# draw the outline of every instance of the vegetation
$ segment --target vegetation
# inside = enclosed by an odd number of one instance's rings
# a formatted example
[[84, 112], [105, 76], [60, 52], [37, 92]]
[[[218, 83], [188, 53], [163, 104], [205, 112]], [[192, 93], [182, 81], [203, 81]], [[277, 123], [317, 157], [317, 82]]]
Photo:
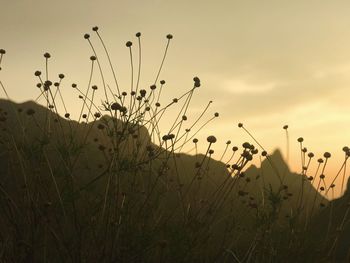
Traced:
[[[208, 123], [219, 117], [218, 113], [206, 118], [211, 101], [197, 117], [191, 120], [188, 116], [190, 105], [201, 85], [199, 77], [193, 77], [193, 86], [185, 93], [169, 101], [162, 102], [162, 90], [166, 83], [160, 76], [172, 37], [168, 34], [165, 51], [154, 81], [147, 90], [140, 88], [141, 56], [141, 33], [136, 34], [138, 57], [136, 71], [134, 67], [132, 42], [127, 42], [131, 63], [131, 82], [127, 92], [120, 87], [114, 67], [97, 26], [92, 29], [106, 54], [97, 54], [89, 34], [84, 35], [93, 52], [88, 86], [85, 91], [76, 84], [71, 85], [82, 106], [77, 121], [71, 119], [61, 92], [65, 75], [59, 74], [55, 83], [49, 71], [50, 53], [44, 53], [46, 70], [33, 73], [38, 80], [39, 97], [34, 101], [18, 104], [11, 101], [1, 80], [0, 84], [6, 98], [0, 102], [0, 262], [340, 262], [348, 260], [349, 240], [349, 196], [348, 190], [339, 200], [328, 201], [334, 190], [336, 177], [342, 176], [343, 188], [350, 149], [344, 146], [344, 161], [332, 184], [327, 185], [325, 180], [327, 163], [332, 154], [327, 152], [318, 161], [317, 171], [309, 171], [310, 164], [316, 157], [303, 146], [303, 138], [299, 138], [302, 167], [300, 174], [291, 172], [279, 151], [268, 153], [241, 122], [237, 125], [252, 137], [252, 142], [246, 142], [240, 147], [232, 146], [229, 140], [219, 161], [213, 159], [213, 146], [217, 141], [214, 135], [209, 135], [206, 142], [199, 142], [196, 136]], [[171, 122], [170, 129], [165, 132], [159, 128], [162, 121], [170, 122], [167, 114], [172, 107], [179, 112]], [[106, 56], [114, 82], [111, 86], [106, 81], [101, 56]], [[194, 155], [182, 153], [182, 149], [189, 144], [193, 144]], [[198, 143], [206, 143], [207, 149], [204, 154], [197, 153]], [[98, 87], [91, 81], [96, 74], [102, 81]], [[254, 157], [260, 160], [260, 167], [249, 165]], [[96, 95], [99, 91], [103, 97], [103, 103], [97, 103]], [[0, 49], [0, 66], [6, 51]], [[43, 98], [45, 107], [35, 103]], [[288, 139], [288, 126], [284, 126], [285, 133]]]

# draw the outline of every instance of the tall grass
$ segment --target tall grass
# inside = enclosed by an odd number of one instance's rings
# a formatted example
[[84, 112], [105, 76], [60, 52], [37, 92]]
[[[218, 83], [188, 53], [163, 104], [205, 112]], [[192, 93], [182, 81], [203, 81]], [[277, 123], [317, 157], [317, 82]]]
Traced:
[[[51, 54], [44, 53], [45, 70], [35, 72], [39, 93], [34, 102], [42, 101], [43, 107], [30, 102], [19, 105], [3, 100], [0, 113], [0, 154], [1, 158], [0, 211], [0, 262], [301, 262], [305, 260], [332, 260], [349, 213], [348, 208], [334, 232], [331, 202], [328, 218], [326, 239], [312, 237], [319, 207], [328, 206], [328, 202], [318, 192], [327, 197], [332, 193], [338, 176], [342, 175], [342, 191], [344, 186], [349, 148], [343, 148], [346, 158], [330, 186], [325, 181], [326, 166], [331, 155], [327, 152], [318, 161], [317, 170], [310, 176], [309, 165], [316, 158], [303, 145], [303, 138], [299, 138], [302, 168], [297, 183], [297, 192], [289, 192], [293, 185], [287, 185], [288, 168], [281, 169], [274, 158], [241, 122], [237, 126], [250, 136], [255, 145], [246, 141], [240, 149], [228, 140], [219, 161], [213, 159], [214, 145], [218, 143], [215, 135], [209, 135], [206, 142], [200, 142], [196, 137], [205, 126], [219, 117], [218, 113], [208, 117], [211, 102], [205, 105], [198, 117], [190, 118], [191, 103], [201, 88], [201, 80], [196, 76], [188, 90], [169, 101], [162, 100], [162, 91], [166, 84], [161, 78], [164, 64], [173, 36], [167, 35], [163, 55], [153, 81], [146, 90], [140, 80], [142, 65], [141, 33], [136, 34], [136, 55], [133, 41], [126, 42], [130, 60], [130, 87], [121, 87], [118, 75], [98, 26], [91, 29], [103, 52], [99, 54], [90, 34], [83, 35], [92, 51], [90, 73], [86, 89], [71, 83], [72, 90], [77, 96], [80, 106], [77, 121], [72, 120], [62, 92], [65, 76], [62, 72], [56, 77], [50, 72]], [[258, 158], [262, 164], [259, 175], [244, 172], [254, 158]], [[106, 61], [112, 75], [113, 85], [107, 82], [103, 57]], [[193, 157], [181, 152], [184, 146], [192, 145]], [[207, 145], [205, 154], [198, 153], [198, 143]], [[167, 114], [172, 107], [178, 111], [173, 120]], [[170, 123], [168, 131], [161, 131], [161, 122]], [[287, 151], [289, 156], [288, 126], [284, 126], [287, 140]], [[6, 50], [0, 49], [0, 67]], [[0, 82], [3, 93], [9, 99], [4, 83]], [[276, 183], [266, 182], [270, 174]], [[101, 80], [98, 85], [93, 82], [96, 76]], [[98, 94], [103, 97], [102, 103], [97, 101]], [[313, 249], [320, 249], [321, 253], [313, 253]]]

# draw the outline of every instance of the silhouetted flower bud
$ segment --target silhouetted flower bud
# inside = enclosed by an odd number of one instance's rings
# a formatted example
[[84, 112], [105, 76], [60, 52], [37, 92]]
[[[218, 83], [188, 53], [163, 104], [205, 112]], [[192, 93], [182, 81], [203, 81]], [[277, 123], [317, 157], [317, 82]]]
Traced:
[[215, 143], [217, 140], [215, 136], [212, 135], [207, 137], [207, 141], [210, 143]]

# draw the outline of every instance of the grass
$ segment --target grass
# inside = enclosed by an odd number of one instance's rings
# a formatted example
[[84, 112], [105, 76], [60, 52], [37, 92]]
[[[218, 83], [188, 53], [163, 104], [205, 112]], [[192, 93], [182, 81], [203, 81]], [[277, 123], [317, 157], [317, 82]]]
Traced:
[[[0, 262], [7, 262], [328, 262], [346, 260], [346, 253], [341, 250], [348, 220], [349, 206], [339, 212], [339, 202], [328, 202], [329, 194], [334, 195], [335, 180], [341, 175], [343, 192], [349, 148], [344, 147], [344, 162], [329, 186], [325, 180], [327, 164], [331, 155], [327, 152], [319, 159], [316, 171], [310, 171], [310, 163], [315, 161], [314, 154], [303, 147], [304, 138], [299, 139], [302, 168], [300, 174], [291, 174], [287, 167], [276, 161], [278, 154], [269, 154], [243, 123], [237, 125], [250, 136], [254, 144], [246, 142], [239, 148], [228, 141], [219, 161], [212, 159], [217, 138], [210, 134], [205, 142], [199, 142], [196, 136], [209, 123], [219, 117], [218, 113], [208, 117], [209, 102], [197, 117], [190, 118], [191, 102], [200, 90], [201, 82], [198, 77], [193, 77], [193, 87], [169, 101], [162, 101], [162, 90], [166, 84], [165, 80], [160, 80], [163, 67], [173, 36], [167, 34], [165, 49], [153, 83], [146, 89], [141, 89], [140, 76], [142, 70], [141, 33], [136, 34], [137, 61], [134, 52], [134, 42], [125, 42], [130, 58], [130, 87], [122, 88], [118, 81], [117, 73], [98, 27], [93, 27], [93, 34], [103, 49], [104, 54], [98, 54], [89, 34], [83, 35], [92, 50], [90, 74], [87, 89], [71, 84], [81, 106], [77, 121], [71, 119], [62, 92], [65, 76], [61, 73], [53, 80], [49, 69], [51, 55], [44, 53], [45, 69], [34, 73], [38, 81], [39, 94], [35, 102], [41, 101], [45, 106], [30, 102], [19, 105], [11, 102], [4, 85], [0, 79], [0, 85], [7, 99], [1, 101], [0, 120], [0, 176]], [[108, 84], [102, 64], [104, 55], [107, 60], [107, 65], [113, 77], [113, 85]], [[192, 143], [195, 155], [182, 154], [182, 149]], [[248, 167], [254, 158], [260, 159], [261, 169]], [[198, 143], [208, 145], [205, 154], [198, 153]], [[178, 113], [172, 121], [167, 113], [174, 108]], [[168, 131], [161, 131], [162, 122], [171, 123]], [[102, 80], [99, 85], [92, 83], [96, 74]], [[284, 126], [287, 144], [289, 150], [288, 126]], [[6, 51], [0, 49], [0, 67]], [[100, 104], [96, 101], [100, 94], [104, 98]]]

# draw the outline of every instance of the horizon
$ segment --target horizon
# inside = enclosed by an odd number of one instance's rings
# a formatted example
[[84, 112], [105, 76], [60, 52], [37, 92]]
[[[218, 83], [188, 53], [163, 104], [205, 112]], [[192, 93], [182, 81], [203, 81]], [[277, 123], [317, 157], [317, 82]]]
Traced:
[[[350, 4], [339, 1], [321, 4], [315, 1], [286, 3], [268, 1], [263, 4], [254, 2], [224, 1], [219, 5], [209, 1], [176, 3], [155, 1], [146, 3], [137, 0], [127, 4], [121, 2], [105, 1], [100, 5], [93, 5], [91, 1], [78, 1], [70, 4], [70, 11], [64, 12], [69, 2], [49, 3], [40, 0], [29, 3], [15, 1], [2, 3], [3, 14], [0, 19], [1, 47], [8, 51], [2, 62], [1, 79], [8, 90], [11, 99], [17, 102], [36, 99], [38, 93], [34, 71], [44, 69], [43, 53], [47, 51], [51, 53], [50, 70], [55, 77], [59, 73], [66, 74], [64, 94], [73, 119], [77, 108], [70, 84], [76, 82], [83, 88], [88, 82], [90, 49], [83, 37], [83, 33], [90, 32], [92, 26], [99, 26], [116, 68], [121, 83], [127, 91], [130, 74], [129, 54], [125, 46], [126, 41], [135, 39], [134, 34], [140, 31], [142, 35], [143, 61], [141, 81], [147, 87], [154, 77], [166, 44], [165, 36], [169, 33], [174, 35], [161, 76], [167, 82], [164, 91], [165, 102], [191, 88], [193, 76], [198, 76], [203, 84], [195, 95], [192, 106], [192, 117], [199, 113], [210, 100], [214, 100], [207, 117], [218, 111], [221, 115], [200, 132], [199, 139], [205, 142], [207, 135], [215, 135], [217, 139], [214, 158], [218, 159], [224, 150], [226, 141], [230, 140], [238, 146], [253, 139], [236, 126], [240, 121], [269, 152], [278, 147], [286, 157], [286, 140], [283, 125], [289, 124], [290, 148], [289, 166], [295, 173], [301, 170], [299, 145], [296, 140], [299, 136], [304, 138], [306, 147], [320, 157], [327, 151], [332, 153], [326, 173], [330, 178], [336, 174], [344, 159], [342, 149], [348, 142], [347, 130], [350, 125], [350, 118], [347, 113], [350, 109], [347, 103], [350, 83], [350, 52], [347, 47], [350, 43], [350, 37], [346, 34], [350, 19], [347, 14]], [[49, 14], [51, 18], [42, 23], [41, 14]], [[176, 14], [182, 14], [180, 20]], [[168, 127], [164, 123], [163, 131]]]

